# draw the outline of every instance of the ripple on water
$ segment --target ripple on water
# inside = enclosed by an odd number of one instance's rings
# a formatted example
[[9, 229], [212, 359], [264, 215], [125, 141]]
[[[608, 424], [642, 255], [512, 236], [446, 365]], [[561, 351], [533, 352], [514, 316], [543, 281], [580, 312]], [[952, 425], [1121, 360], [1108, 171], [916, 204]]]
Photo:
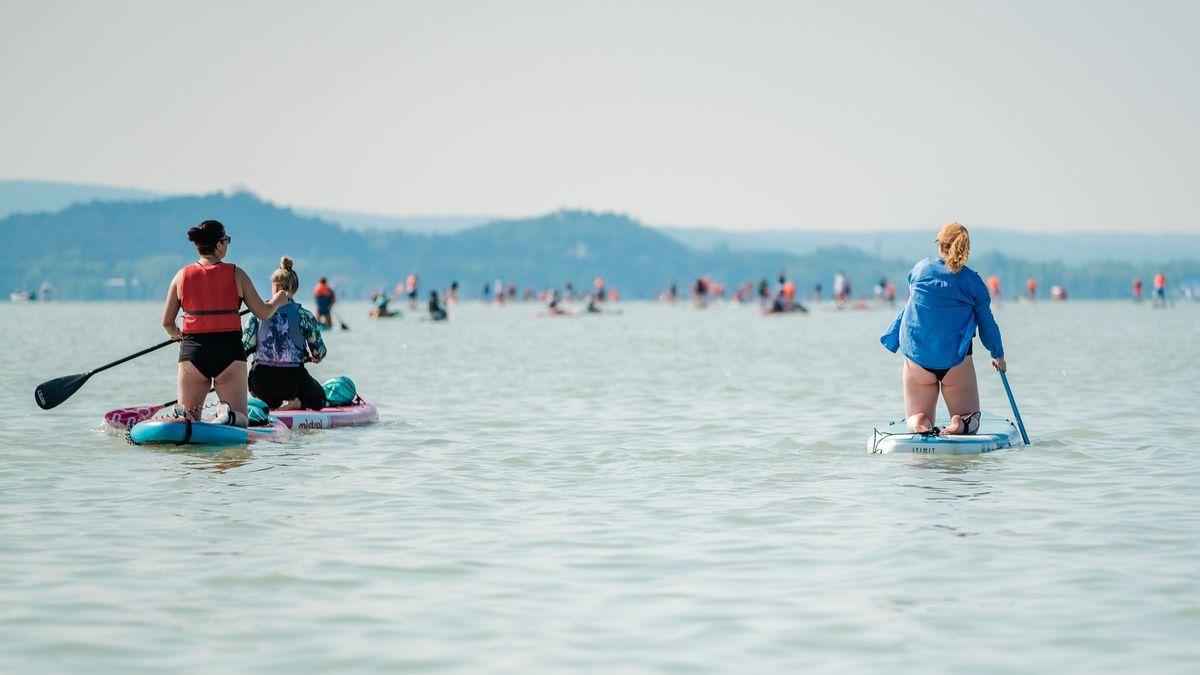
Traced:
[[[1010, 380], [1035, 445], [981, 457], [870, 456], [863, 448], [871, 427], [902, 414], [899, 362], [876, 342], [891, 313], [817, 311], [796, 321], [761, 321], [752, 308], [720, 307], [710, 311], [633, 304], [619, 317], [561, 322], [531, 320], [526, 309], [461, 305], [449, 326], [364, 321], [327, 336], [331, 358], [312, 368], [319, 379], [347, 372], [381, 409], [380, 425], [295, 435], [289, 442], [214, 453], [141, 449], [97, 431], [98, 416], [112, 406], [171, 399], [174, 354], [153, 354], [105, 373], [51, 413], [30, 410], [27, 391], [56, 368], [39, 348], [11, 333], [0, 366], [21, 381], [0, 393], [12, 414], [0, 428], [0, 671], [101, 671], [729, 672], [833, 671], [1008, 672], [1189, 672], [1199, 657], [1196, 560], [1200, 558], [1200, 461], [1191, 445], [1199, 427], [1184, 416], [1161, 414], [1157, 401], [1193, 397], [1200, 364], [1161, 355], [1186, 353], [1195, 334], [1191, 307], [1151, 317], [1131, 305], [1004, 305], [999, 316], [1010, 358]], [[88, 321], [103, 327], [104, 340], [74, 346], [68, 360], [81, 366], [111, 360], [114, 344], [154, 343], [159, 306], [133, 304], [13, 308], [22, 323], [53, 329]], [[1104, 345], [1059, 340], [1100, 311], [1131, 345], [1157, 340], [1166, 351], [1132, 350], [1107, 373], [1093, 367]], [[1007, 415], [1004, 390], [982, 361], [978, 363], [983, 407]], [[812, 358], [781, 361], [768, 345]]]

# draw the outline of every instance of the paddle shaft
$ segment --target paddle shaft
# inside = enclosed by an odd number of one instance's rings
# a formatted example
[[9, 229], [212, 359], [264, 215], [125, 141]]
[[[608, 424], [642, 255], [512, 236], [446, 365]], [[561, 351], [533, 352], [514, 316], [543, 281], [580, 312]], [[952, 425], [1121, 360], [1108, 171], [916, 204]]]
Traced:
[[[71, 397], [93, 375], [162, 348], [177, 341], [173, 339], [169, 339], [160, 343], [91, 370], [80, 374], [61, 377], [43, 383], [36, 388], [34, 394], [35, 402], [43, 409], [50, 409], [55, 407]], [[239, 316], [249, 313], [249, 309], [239, 312]]]
[[99, 372], [106, 370], [167, 346], [177, 341], [173, 339], [169, 339], [163, 342], [99, 367], [85, 373], [84, 376], [89, 377]]
[[1003, 370], [998, 370], [1002, 379], [1003, 384], [1017, 423], [1020, 432], [1023, 440], [1027, 446], [1030, 442], [1024, 426], [1005, 373]]

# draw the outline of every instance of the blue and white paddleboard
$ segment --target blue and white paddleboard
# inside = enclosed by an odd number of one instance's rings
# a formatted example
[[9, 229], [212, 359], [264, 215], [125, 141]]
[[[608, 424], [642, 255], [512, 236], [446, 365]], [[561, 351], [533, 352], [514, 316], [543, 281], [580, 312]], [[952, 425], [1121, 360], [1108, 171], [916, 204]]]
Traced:
[[[981, 416], [978, 432], [970, 435], [927, 436], [908, 432], [904, 418], [874, 430], [867, 444], [867, 451], [873, 453], [933, 454], [980, 454], [1021, 445], [1021, 436], [1016, 426], [1010, 420], [985, 412]], [[940, 427], [949, 423], [949, 418], [939, 418], [935, 425]]]
[[185, 445], [239, 446], [262, 440], [273, 441], [284, 441], [290, 436], [290, 429], [279, 420], [272, 417], [269, 425], [260, 427], [243, 428], [222, 424], [199, 421], [189, 421], [177, 418], [159, 418], [146, 420], [135, 425], [130, 429], [130, 440], [136, 445]]

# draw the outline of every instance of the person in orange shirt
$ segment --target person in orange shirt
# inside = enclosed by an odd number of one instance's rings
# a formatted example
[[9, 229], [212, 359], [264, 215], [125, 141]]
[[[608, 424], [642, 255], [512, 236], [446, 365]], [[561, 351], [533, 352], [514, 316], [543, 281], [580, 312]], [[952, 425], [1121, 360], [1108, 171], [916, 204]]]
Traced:
[[1028, 296], [1030, 300], [1036, 300], [1037, 288], [1037, 280], [1031, 277], [1026, 281]]
[[993, 275], [988, 277], [986, 284], [989, 291], [990, 295], [993, 300], [999, 300], [1000, 296], [1000, 281], [997, 275]]
[[1155, 305], [1162, 304], [1166, 305], [1166, 293], [1165, 295], [1166, 284], [1165, 275], [1160, 272], [1155, 275], [1153, 282], [1154, 287], [1153, 294], [1153, 302]]
[[328, 328], [333, 328], [332, 307], [336, 300], [335, 292], [328, 286], [326, 277], [320, 277], [318, 284], [314, 287], [313, 291], [316, 307], [316, 316], [318, 323]]

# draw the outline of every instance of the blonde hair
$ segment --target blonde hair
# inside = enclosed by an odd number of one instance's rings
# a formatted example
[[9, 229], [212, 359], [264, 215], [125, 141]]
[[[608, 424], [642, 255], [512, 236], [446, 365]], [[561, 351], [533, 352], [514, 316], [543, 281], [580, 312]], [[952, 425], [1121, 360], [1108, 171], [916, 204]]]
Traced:
[[945, 259], [946, 264], [951, 273], [957, 273], [965, 266], [970, 254], [970, 242], [968, 230], [958, 222], [952, 222], [941, 228], [935, 241], [946, 250]]
[[272, 284], [278, 284], [280, 288], [290, 296], [294, 294], [299, 288], [299, 281], [298, 276], [293, 270], [293, 261], [290, 257], [282, 256], [280, 262], [280, 266], [273, 274], [271, 278]]

